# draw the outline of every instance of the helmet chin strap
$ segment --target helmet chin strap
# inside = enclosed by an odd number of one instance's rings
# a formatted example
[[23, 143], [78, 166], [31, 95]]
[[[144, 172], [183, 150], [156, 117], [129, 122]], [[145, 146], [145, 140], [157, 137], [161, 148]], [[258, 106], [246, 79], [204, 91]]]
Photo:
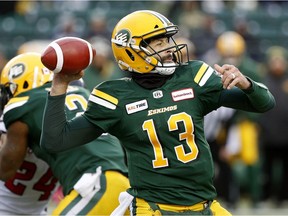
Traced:
[[174, 73], [176, 68], [176, 63], [172, 63], [173, 62], [169, 63], [162, 63], [164, 64], [158, 63], [158, 66], [155, 67], [155, 72], [153, 73], [158, 73], [162, 75], [170, 75]]

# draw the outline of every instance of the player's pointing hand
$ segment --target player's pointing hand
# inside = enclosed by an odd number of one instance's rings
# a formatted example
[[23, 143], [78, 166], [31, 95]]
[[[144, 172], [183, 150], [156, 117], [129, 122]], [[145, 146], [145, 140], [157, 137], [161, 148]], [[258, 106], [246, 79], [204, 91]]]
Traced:
[[214, 67], [216, 71], [220, 73], [222, 79], [223, 87], [223, 88], [228, 89], [230, 89], [234, 87], [235, 86], [241, 89], [248, 89], [251, 85], [250, 81], [240, 72], [238, 68], [233, 65], [224, 64], [223, 66], [217, 65], [219, 64], [214, 64]]

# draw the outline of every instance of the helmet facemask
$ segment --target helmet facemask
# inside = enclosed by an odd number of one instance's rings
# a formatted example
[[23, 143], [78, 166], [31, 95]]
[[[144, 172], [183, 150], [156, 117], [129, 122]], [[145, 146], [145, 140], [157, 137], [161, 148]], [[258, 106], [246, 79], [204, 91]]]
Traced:
[[[159, 51], [154, 50], [149, 44], [151, 40], [155, 38], [151, 38], [147, 40], [142, 40], [139, 47], [142, 52], [145, 53], [145, 58], [139, 53], [142, 58], [147, 61], [150, 58], [158, 60], [156, 61], [152, 61], [148, 62], [155, 68], [150, 72], [153, 73], [158, 73], [162, 75], [169, 75], [175, 72], [176, 67], [187, 64], [187, 60], [186, 62], [183, 61], [184, 57], [184, 53], [187, 53], [186, 59], [189, 59], [188, 48], [187, 44], [177, 44], [173, 38], [174, 37], [168, 37], [168, 40], [172, 40], [173, 44], [173, 45]], [[165, 59], [162, 58], [160, 54], [167, 51], [167, 50], [171, 50], [171, 54], [173, 59], [173, 62], [165, 63]], [[186, 52], [182, 53], [182, 49], [186, 49]], [[158, 36], [156, 38], [160, 38], [164, 36]], [[152, 52], [147, 49], [148, 46], [151, 51], [152, 49]], [[153, 63], [153, 62], [157, 62], [158, 63]]]
[[14, 83], [7, 82], [9, 83], [1, 84], [0, 87], [0, 107], [1, 111], [3, 111], [5, 106], [8, 102], [13, 96], [13, 91], [14, 93], [17, 89], [17, 85]]

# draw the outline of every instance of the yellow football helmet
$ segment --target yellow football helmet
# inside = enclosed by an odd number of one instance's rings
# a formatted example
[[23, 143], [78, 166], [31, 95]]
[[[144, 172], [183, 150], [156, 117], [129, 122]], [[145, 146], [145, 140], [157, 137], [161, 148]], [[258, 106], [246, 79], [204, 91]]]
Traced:
[[246, 48], [246, 44], [244, 39], [239, 33], [232, 31], [227, 31], [229, 32], [225, 32], [219, 36], [216, 42], [216, 47], [218, 51], [221, 55], [225, 57], [227, 56], [238, 57], [240, 56], [245, 52]]
[[[176, 67], [184, 63], [182, 61], [183, 57], [178, 55], [182, 55], [180, 50], [184, 48], [188, 50], [187, 45], [183, 44], [177, 45], [172, 36], [178, 32], [178, 27], [172, 23], [164, 16], [156, 12], [148, 10], [140, 10], [127, 15], [118, 22], [113, 31], [111, 40], [113, 53], [117, 63], [122, 70], [141, 73], [158, 73], [166, 75], [173, 73]], [[163, 37], [171, 38], [174, 43], [173, 46], [157, 52], [150, 53], [147, 49], [150, 38]], [[163, 63], [154, 56], [158, 55], [160, 58], [159, 53], [167, 50], [172, 48], [174, 55], [175, 63]]]
[[42, 64], [41, 59], [41, 54], [33, 52], [28, 52], [18, 55], [13, 58], [6, 64], [1, 73], [0, 82], [1, 109], [2, 107], [2, 110], [11, 97], [16, 96], [19, 94], [37, 87], [41, 86], [47, 82], [52, 81], [53, 77], [53, 72], [49, 70]]

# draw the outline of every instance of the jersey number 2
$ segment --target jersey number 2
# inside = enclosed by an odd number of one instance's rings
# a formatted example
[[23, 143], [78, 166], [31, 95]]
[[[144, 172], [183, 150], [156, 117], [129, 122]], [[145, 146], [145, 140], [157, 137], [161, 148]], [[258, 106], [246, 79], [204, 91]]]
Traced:
[[[181, 141], [185, 140], [185, 141], [189, 148], [191, 152], [186, 153], [182, 144], [174, 147], [177, 159], [183, 163], [187, 163], [196, 159], [199, 151], [194, 138], [194, 127], [193, 122], [191, 116], [184, 112], [182, 112], [177, 114], [171, 115], [167, 122], [169, 131], [174, 131], [178, 130], [178, 123], [183, 122], [185, 128], [184, 132], [179, 134], [179, 140]], [[168, 158], [165, 158], [162, 146], [158, 138], [154, 123], [152, 119], [145, 121], [142, 126], [143, 130], [147, 131], [148, 136], [151, 143], [153, 147], [155, 158], [152, 162], [154, 168], [168, 167]]]

